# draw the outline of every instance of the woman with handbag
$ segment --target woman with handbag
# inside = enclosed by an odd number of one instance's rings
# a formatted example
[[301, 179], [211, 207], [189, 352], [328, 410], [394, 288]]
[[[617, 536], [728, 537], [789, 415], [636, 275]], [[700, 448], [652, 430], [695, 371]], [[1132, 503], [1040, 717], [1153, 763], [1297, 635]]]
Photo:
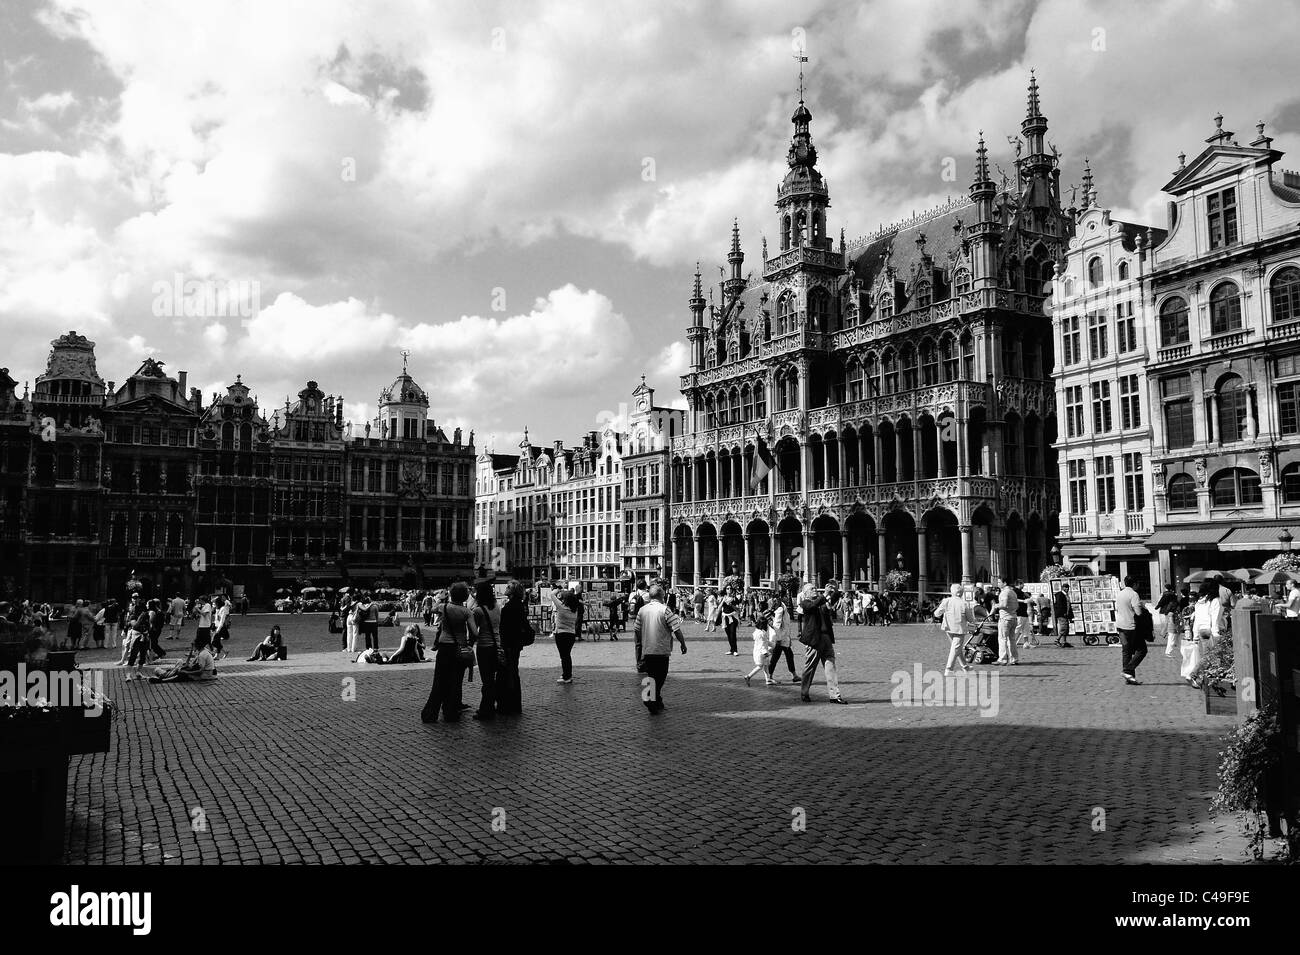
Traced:
[[433, 682], [429, 696], [422, 710], [421, 718], [424, 723], [437, 723], [440, 708], [445, 722], [454, 722], [460, 719], [463, 670], [474, 658], [474, 645], [478, 638], [478, 631], [474, 616], [465, 605], [470, 595], [468, 584], [457, 582], [451, 588], [448, 602], [443, 605], [435, 641], [435, 659]]
[[480, 672], [481, 698], [479, 708], [472, 718], [478, 721], [489, 721], [495, 718], [499, 676], [504, 664], [505, 652], [501, 637], [501, 611], [497, 604], [493, 583], [488, 580], [481, 580], [475, 586], [473, 618], [478, 634], [476, 647], [478, 664]]
[[497, 677], [496, 708], [498, 714], [516, 715], [522, 713], [519, 662], [522, 649], [535, 641], [535, 631], [528, 619], [524, 587], [518, 580], [511, 580], [507, 587], [507, 600], [501, 611], [500, 624], [501, 639], [504, 650], [504, 659]]
[[739, 598], [734, 587], [728, 587], [724, 593], [720, 603], [720, 609], [723, 625], [729, 648], [728, 653], [732, 656], [738, 656], [738, 646], [737, 642], [739, 618]]

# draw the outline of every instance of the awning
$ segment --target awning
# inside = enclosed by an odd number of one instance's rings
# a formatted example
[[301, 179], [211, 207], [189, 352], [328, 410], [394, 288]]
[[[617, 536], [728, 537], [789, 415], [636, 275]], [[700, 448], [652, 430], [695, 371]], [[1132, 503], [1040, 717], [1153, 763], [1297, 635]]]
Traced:
[[1131, 540], [1117, 541], [1098, 540], [1091, 542], [1073, 542], [1061, 544], [1062, 554], [1074, 560], [1090, 560], [1094, 558], [1109, 558], [1113, 557], [1124, 558], [1135, 557], [1150, 558], [1150, 552], [1144, 542]]
[[1146, 540], [1145, 545], [1150, 550], [1170, 549], [1174, 547], [1214, 549], [1225, 535], [1231, 530], [1222, 526], [1191, 525], [1186, 527], [1170, 526], [1159, 528]]
[[1232, 529], [1219, 543], [1219, 549], [1227, 551], [1259, 551], [1270, 550], [1280, 552], [1283, 548], [1277, 537], [1286, 529], [1294, 538], [1300, 539], [1300, 526], [1289, 527], [1285, 525], [1254, 525]]

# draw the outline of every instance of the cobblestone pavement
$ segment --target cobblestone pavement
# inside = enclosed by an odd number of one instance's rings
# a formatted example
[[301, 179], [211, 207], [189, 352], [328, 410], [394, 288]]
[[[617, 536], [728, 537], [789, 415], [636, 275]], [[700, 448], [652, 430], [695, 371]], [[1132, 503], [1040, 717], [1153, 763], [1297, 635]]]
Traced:
[[[1208, 818], [1220, 737], [1233, 721], [1204, 715], [1202, 698], [1179, 681], [1176, 666], [1156, 645], [1139, 673], [1145, 686], [1123, 685], [1117, 648], [1029, 649], [1014, 668], [980, 668], [999, 672], [997, 716], [983, 717], [972, 707], [896, 707], [889, 702], [892, 672], [941, 668], [947, 641], [928, 625], [843, 629], [837, 645], [845, 706], [830, 706], [819, 678], [812, 704], [802, 704], [783, 664], [781, 686], [746, 686], [740, 675], [752, 666], [746, 640], [738, 657], [725, 656], [723, 636], [688, 625], [689, 654], [673, 656], [662, 715], [651, 716], [641, 703], [630, 638], [577, 644], [573, 685], [557, 686], [558, 657], [548, 638], [524, 652], [524, 716], [488, 723], [422, 724], [417, 716], [431, 680], [432, 664], [390, 667], [355, 665], [326, 631], [324, 615], [236, 617], [230, 656], [213, 685], [128, 683], [103, 650], [82, 654], [82, 665], [108, 667], [106, 693], [118, 703], [111, 753], [74, 757], [69, 771], [69, 863], [485, 862], [809, 862], [1024, 863], [1246, 861], [1235, 820]], [[282, 625], [292, 658], [279, 663], [240, 663], [273, 621]], [[344, 700], [349, 679], [355, 680], [355, 701]]]

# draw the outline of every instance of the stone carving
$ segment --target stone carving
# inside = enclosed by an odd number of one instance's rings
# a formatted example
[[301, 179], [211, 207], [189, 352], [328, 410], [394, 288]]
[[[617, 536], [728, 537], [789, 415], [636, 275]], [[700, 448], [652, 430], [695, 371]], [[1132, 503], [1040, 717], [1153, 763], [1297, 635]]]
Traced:
[[1207, 470], [1207, 464], [1205, 458], [1200, 458], [1195, 461], [1195, 468], [1197, 487], [1203, 489], [1207, 486], [1207, 481], [1208, 477]]
[[1272, 466], [1271, 453], [1266, 450], [1259, 452], [1259, 469], [1262, 481], [1268, 482], [1272, 482]]

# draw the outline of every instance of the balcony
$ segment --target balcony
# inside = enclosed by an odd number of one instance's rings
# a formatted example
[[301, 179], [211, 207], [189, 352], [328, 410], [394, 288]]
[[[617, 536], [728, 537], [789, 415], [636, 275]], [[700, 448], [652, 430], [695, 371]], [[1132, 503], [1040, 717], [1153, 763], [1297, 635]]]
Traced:
[[1214, 335], [1206, 339], [1203, 343], [1203, 351], [1220, 351], [1224, 349], [1243, 345], [1254, 333], [1254, 329], [1244, 328]]
[[1146, 516], [1141, 512], [1128, 512], [1126, 516], [1125, 526], [1128, 533], [1143, 535], [1150, 533], [1150, 529], [1147, 525]]
[[105, 558], [133, 560], [160, 560], [189, 561], [191, 557], [191, 549], [183, 546], [165, 546], [113, 545], [101, 546], [101, 556]]
[[[827, 249], [820, 249], [806, 243], [788, 249], [769, 259], [764, 264], [764, 277], [768, 276], [796, 266], [805, 265], [841, 270], [844, 268], [844, 256], [838, 252]], [[813, 187], [811, 191], [823, 191], [825, 186]]]
[[1083, 536], [1088, 534], [1088, 527], [1086, 515], [1071, 515], [1070, 520], [1070, 531], [1071, 535]]
[[1157, 361], [1174, 361], [1189, 357], [1192, 351], [1192, 345], [1189, 343], [1159, 349], [1157, 353]]
[[1269, 339], [1286, 339], [1300, 337], [1300, 321], [1296, 321], [1283, 324], [1271, 325], [1265, 330]]

